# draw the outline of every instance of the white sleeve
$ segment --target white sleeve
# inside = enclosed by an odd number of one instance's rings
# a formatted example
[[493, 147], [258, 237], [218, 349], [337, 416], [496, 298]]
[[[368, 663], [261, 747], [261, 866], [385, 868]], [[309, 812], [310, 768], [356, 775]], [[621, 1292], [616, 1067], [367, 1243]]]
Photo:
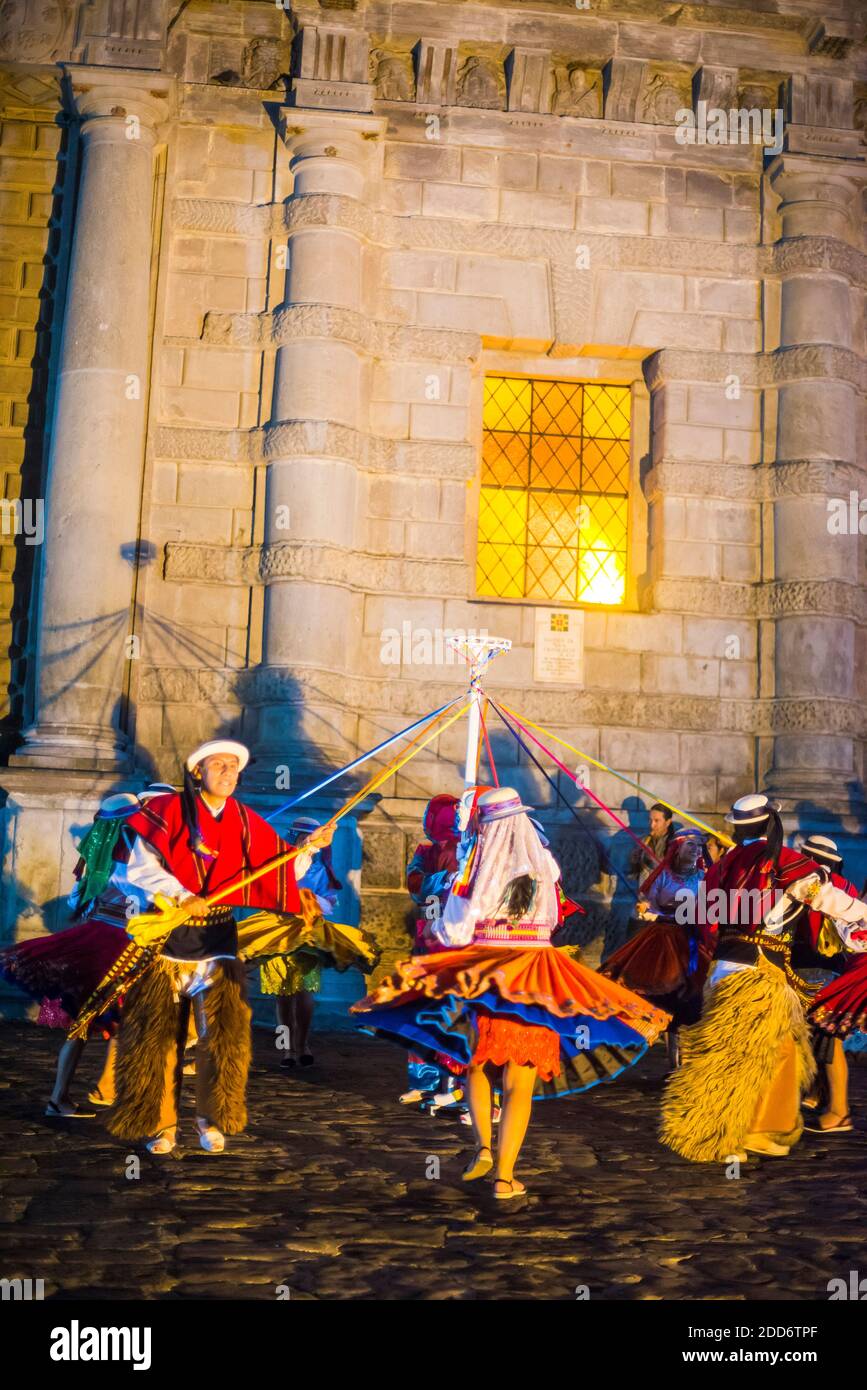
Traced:
[[164, 866], [161, 860], [142, 837], [136, 835], [127, 863], [119, 866], [111, 878], [120, 891], [133, 890], [133, 896], [152, 902], [156, 894], [184, 899], [194, 897]]
[[559, 881], [561, 877], [561, 869], [559, 864], [547, 848], [544, 852], [551, 868], [553, 876], [555, 882]]
[[471, 898], [458, 896], [451, 892], [446, 902], [444, 912], [431, 923], [430, 933], [445, 946], [466, 946], [472, 941], [476, 924], [476, 914], [473, 910]]
[[815, 895], [809, 902], [810, 908], [832, 918], [837, 922], [852, 929], [867, 929], [867, 904], [828, 882], [821, 885]]

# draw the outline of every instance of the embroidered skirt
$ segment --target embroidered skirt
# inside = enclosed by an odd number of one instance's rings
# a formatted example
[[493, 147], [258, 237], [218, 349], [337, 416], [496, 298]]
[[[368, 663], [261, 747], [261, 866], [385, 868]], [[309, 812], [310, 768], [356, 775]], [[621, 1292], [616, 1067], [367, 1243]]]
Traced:
[[368, 996], [351, 1007], [362, 1029], [389, 1038], [425, 1056], [440, 1052], [458, 1063], [519, 1061], [539, 1067], [534, 1099], [554, 1098], [583, 1091], [617, 1075], [638, 1060], [669, 1023], [669, 1016], [632, 992], [572, 959], [566, 951], [551, 947], [503, 947], [479, 944], [404, 961]]

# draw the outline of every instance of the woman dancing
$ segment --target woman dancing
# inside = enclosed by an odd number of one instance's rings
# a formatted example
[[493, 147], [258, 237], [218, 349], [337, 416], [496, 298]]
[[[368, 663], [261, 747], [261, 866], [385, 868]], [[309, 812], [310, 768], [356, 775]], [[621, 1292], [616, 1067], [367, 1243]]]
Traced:
[[679, 1066], [678, 1028], [696, 1022], [700, 1013], [702, 992], [711, 954], [701, 941], [696, 909], [699, 888], [704, 875], [703, 837], [698, 829], [690, 828], [678, 831], [661, 862], [644, 882], [637, 910], [644, 924], [641, 929], [603, 963], [601, 973], [648, 999], [673, 1016], [667, 1036], [670, 1067]]
[[[486, 792], [478, 800], [478, 836], [440, 918], [430, 929], [448, 950], [399, 963], [395, 972], [352, 1009], [363, 1017], [362, 1028], [391, 1038], [416, 1051], [441, 1052], [468, 1067], [467, 1088], [477, 1152], [462, 1175], [466, 1182], [494, 1173], [494, 1197], [503, 1201], [525, 1193], [513, 1173], [528, 1127], [532, 1100], [579, 1092], [617, 1075], [637, 1060], [668, 1024], [668, 1015], [550, 945], [558, 923], [558, 865], [542, 843], [516, 790], [500, 788]], [[502, 1070], [503, 1105], [496, 1161], [492, 1149], [492, 1088]]]

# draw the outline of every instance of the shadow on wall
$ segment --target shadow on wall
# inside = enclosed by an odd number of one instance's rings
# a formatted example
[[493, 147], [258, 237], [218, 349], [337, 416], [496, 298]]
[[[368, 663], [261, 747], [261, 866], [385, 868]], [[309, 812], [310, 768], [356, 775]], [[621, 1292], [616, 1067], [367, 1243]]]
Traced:
[[860, 891], [867, 888], [867, 843], [864, 838], [867, 830], [864, 808], [864, 790], [861, 782], [850, 782], [847, 788], [851, 809], [846, 819], [858, 822], [856, 831], [846, 825], [843, 816], [809, 800], [800, 801], [795, 808], [798, 829], [787, 837], [795, 845], [814, 832], [829, 837], [836, 842], [843, 859], [841, 874], [852, 881]]

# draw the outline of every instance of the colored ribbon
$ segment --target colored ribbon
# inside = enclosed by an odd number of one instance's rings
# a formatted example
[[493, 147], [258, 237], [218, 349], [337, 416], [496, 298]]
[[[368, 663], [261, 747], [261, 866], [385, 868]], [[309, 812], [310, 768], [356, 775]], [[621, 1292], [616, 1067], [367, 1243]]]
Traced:
[[583, 823], [575, 808], [569, 802], [554, 780], [546, 771], [537, 757], [512, 726], [496, 703], [491, 702], [501, 721], [525, 753], [532, 761], [569, 812], [582, 832], [590, 841], [599, 856], [603, 869], [613, 877], [619, 877], [632, 894], [639, 895], [635, 886], [619, 873], [612, 864], [607, 850]]
[[310, 788], [292, 798], [286, 803], [263, 819], [270, 822], [301, 802], [317, 793], [349, 772], [362, 765], [376, 755], [440, 714], [444, 713], [463, 698], [462, 694], [455, 697], [443, 706], [421, 718], [397, 733], [384, 740], [374, 748], [363, 754]]
[[[574, 753], [583, 760], [616, 777], [670, 810], [687, 821], [731, 847], [736, 843], [723, 832], [715, 829], [699, 819], [692, 816], [671, 803], [661, 796], [657, 796], [637, 782], [578, 749], [552, 732], [527, 719], [526, 726], [537, 730]], [[503, 709], [518, 721], [516, 713], [504, 704]]]
[[618, 817], [614, 811], [610, 808], [586, 786], [580, 783], [578, 778], [552, 751], [542, 744], [507, 706], [503, 706], [520, 729], [550, 757], [553, 762], [584, 792], [622, 829], [630, 836], [646, 855], [650, 856], [657, 863], [662, 862], [651, 848], [635, 834], [627, 824]]

